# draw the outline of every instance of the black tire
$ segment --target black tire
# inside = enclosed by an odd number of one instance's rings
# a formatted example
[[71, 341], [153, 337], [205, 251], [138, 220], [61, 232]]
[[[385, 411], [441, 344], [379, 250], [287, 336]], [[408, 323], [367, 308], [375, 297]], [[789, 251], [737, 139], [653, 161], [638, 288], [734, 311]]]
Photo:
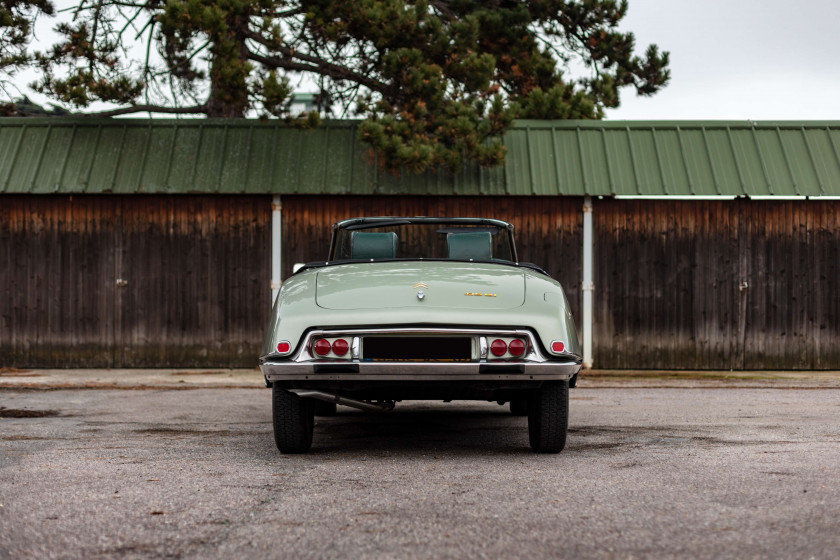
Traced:
[[274, 436], [277, 447], [282, 453], [289, 454], [303, 453], [310, 449], [312, 443], [314, 424], [314, 403], [309, 399], [302, 398], [275, 385], [272, 388], [273, 398], [272, 405]]
[[533, 394], [528, 403], [528, 423], [530, 444], [533, 451], [539, 453], [559, 453], [565, 447], [568, 425], [569, 389], [567, 381], [550, 381], [543, 383], [540, 389]]
[[528, 413], [528, 399], [514, 399], [509, 402], [511, 414], [515, 416], [526, 416]]
[[335, 416], [337, 412], [337, 407], [336, 403], [332, 402], [333, 403], [319, 400], [314, 400], [314, 415], [324, 417], [331, 416]]

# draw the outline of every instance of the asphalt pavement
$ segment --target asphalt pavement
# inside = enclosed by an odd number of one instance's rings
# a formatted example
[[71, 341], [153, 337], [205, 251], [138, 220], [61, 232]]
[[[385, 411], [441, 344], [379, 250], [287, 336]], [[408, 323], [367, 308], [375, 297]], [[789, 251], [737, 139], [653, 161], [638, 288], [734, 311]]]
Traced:
[[542, 456], [529, 452], [526, 420], [493, 403], [421, 402], [398, 405], [393, 413], [368, 414], [341, 407], [337, 416], [317, 419], [312, 453], [299, 456], [282, 456], [273, 445], [270, 421], [270, 395], [256, 370], [201, 372], [181, 370], [57, 372], [4, 370], [0, 381], [0, 558], [537, 558], [836, 558], [840, 549], [840, 375], [828, 373], [740, 375], [722, 371], [718, 377], [667, 372], [609, 372], [587, 376], [572, 393], [568, 446], [560, 455]]

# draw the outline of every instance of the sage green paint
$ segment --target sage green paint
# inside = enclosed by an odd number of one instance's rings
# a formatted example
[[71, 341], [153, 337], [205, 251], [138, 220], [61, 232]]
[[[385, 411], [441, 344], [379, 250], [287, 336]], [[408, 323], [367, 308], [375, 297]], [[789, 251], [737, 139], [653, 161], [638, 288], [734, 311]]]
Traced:
[[[276, 300], [264, 342], [263, 357], [274, 354], [277, 342], [284, 340], [298, 348], [305, 333], [309, 328], [335, 328], [415, 326], [455, 328], [531, 328], [537, 335], [546, 349], [554, 339], [564, 341], [568, 352], [579, 355], [581, 351], [569, 307], [561, 285], [554, 280], [533, 270], [510, 265], [486, 263], [400, 261], [385, 263], [354, 263], [306, 270], [291, 277], [283, 284]], [[496, 297], [462, 295], [463, 293], [495, 293]], [[412, 288], [417, 282], [425, 282], [430, 288]], [[427, 295], [421, 300], [415, 295], [420, 289]]]
[[[317, 272], [316, 304], [327, 309], [373, 309], [402, 308], [408, 313], [428, 308], [477, 310], [510, 309], [522, 306], [525, 299], [525, 283], [523, 271], [516, 267], [480, 263], [458, 262], [445, 263], [408, 261], [392, 263], [364, 263], [325, 268]], [[428, 284], [428, 288], [413, 288], [419, 281]], [[422, 300], [417, 297], [418, 290], [425, 294]], [[480, 296], [465, 296], [465, 293], [480, 293]]]

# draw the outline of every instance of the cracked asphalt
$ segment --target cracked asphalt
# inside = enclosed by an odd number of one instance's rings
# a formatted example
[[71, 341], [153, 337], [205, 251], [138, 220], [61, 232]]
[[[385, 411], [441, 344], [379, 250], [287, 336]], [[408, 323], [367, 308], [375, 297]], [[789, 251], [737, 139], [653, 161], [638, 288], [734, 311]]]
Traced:
[[568, 446], [560, 455], [542, 456], [530, 453], [525, 419], [509, 415], [506, 408], [490, 403], [404, 403], [390, 414], [367, 414], [340, 407], [338, 416], [317, 419], [312, 453], [285, 457], [274, 448], [270, 420], [270, 390], [255, 388], [217, 388], [122, 390], [60, 390], [4, 389], [0, 399], [0, 558], [486, 558], [511, 557], [640, 558], [837, 558], [840, 545], [840, 391], [835, 388], [705, 388], [701, 385], [681, 388], [585, 387], [573, 390]]

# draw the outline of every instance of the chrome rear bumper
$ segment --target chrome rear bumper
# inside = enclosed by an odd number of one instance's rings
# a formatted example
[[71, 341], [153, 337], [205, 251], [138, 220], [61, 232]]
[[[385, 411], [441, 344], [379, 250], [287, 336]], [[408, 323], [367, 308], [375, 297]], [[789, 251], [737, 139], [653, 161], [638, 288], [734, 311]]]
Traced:
[[289, 361], [264, 362], [260, 367], [268, 382], [296, 380], [414, 381], [503, 381], [568, 380], [581, 369], [581, 361], [511, 362], [498, 363], [454, 362], [349, 362], [297, 362]]
[[[564, 380], [569, 379], [581, 370], [582, 358], [574, 354], [546, 355], [541, 352], [535, 336], [530, 330], [522, 329], [397, 328], [374, 329], [313, 330], [306, 335], [306, 342], [288, 357], [271, 354], [262, 357], [260, 368], [268, 382], [309, 380], [402, 381], [517, 381]], [[468, 336], [473, 338], [472, 360], [467, 361], [377, 361], [365, 359], [360, 343], [362, 337], [384, 334], [422, 337], [435, 336]], [[341, 336], [352, 340], [349, 359], [313, 359], [306, 347], [314, 338]], [[527, 337], [529, 344], [526, 353], [518, 359], [492, 360], [488, 353], [488, 337]]]

